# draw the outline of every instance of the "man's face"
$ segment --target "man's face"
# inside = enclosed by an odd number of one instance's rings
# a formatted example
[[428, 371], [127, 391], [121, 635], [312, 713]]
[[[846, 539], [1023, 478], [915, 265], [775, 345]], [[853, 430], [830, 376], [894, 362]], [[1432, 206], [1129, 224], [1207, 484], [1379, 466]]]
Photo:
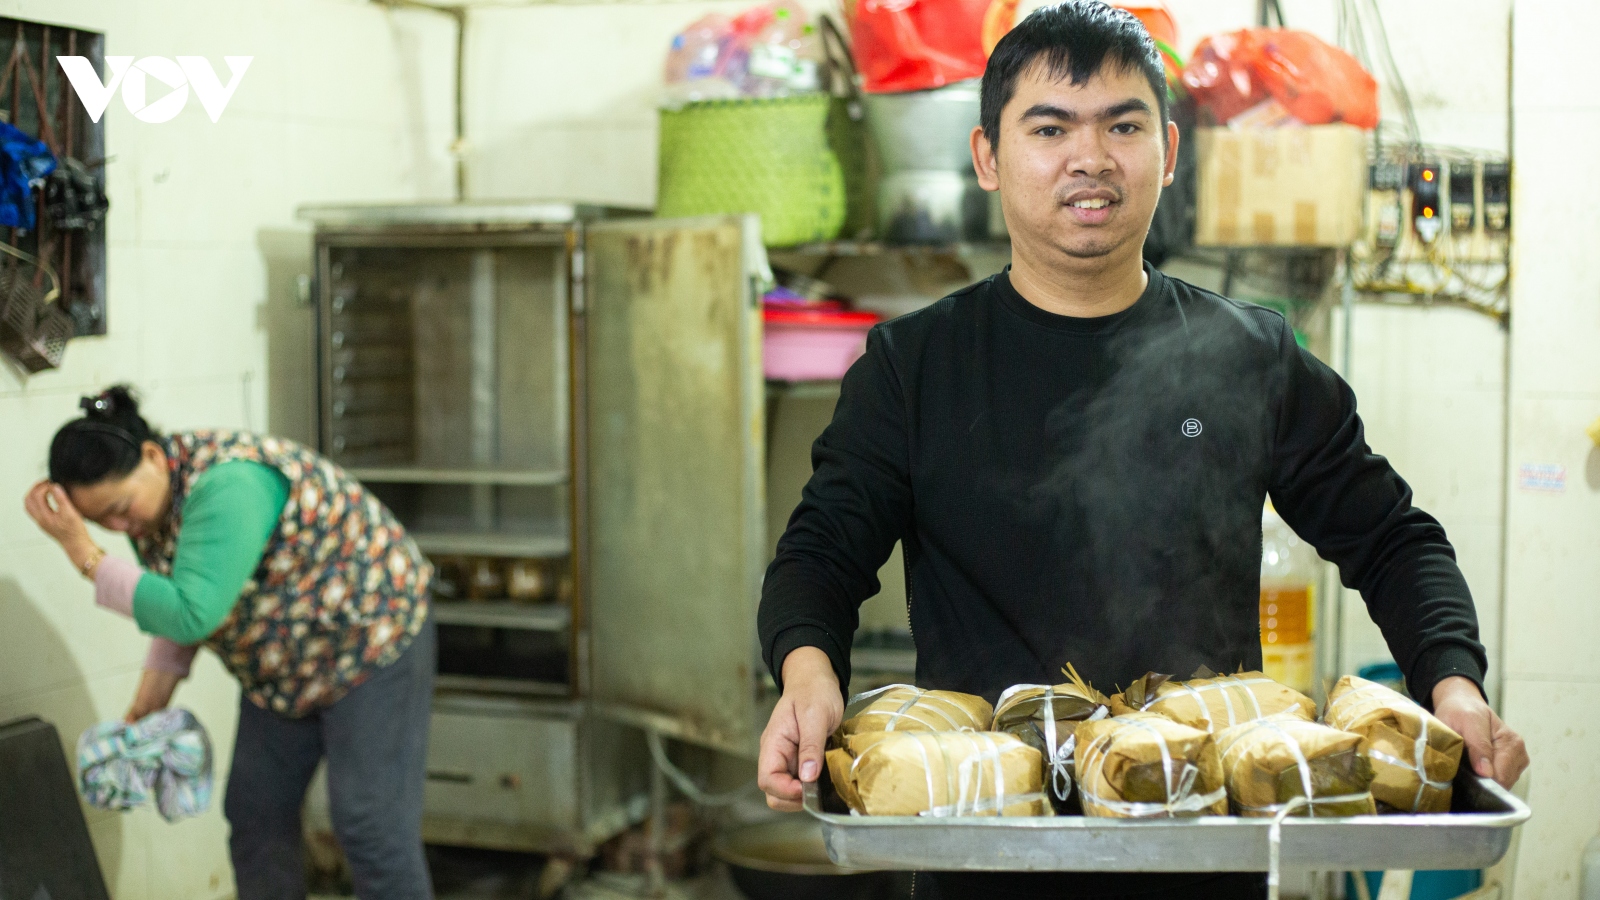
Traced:
[[1087, 263], [1141, 251], [1162, 187], [1172, 182], [1178, 139], [1176, 125], [1161, 126], [1158, 101], [1143, 75], [1108, 57], [1102, 69], [1081, 86], [1054, 76], [1041, 59], [1022, 71], [1014, 94], [1001, 111], [997, 154], [979, 128], [972, 135], [974, 162], [983, 188], [1000, 191], [1006, 223], [1013, 239]]

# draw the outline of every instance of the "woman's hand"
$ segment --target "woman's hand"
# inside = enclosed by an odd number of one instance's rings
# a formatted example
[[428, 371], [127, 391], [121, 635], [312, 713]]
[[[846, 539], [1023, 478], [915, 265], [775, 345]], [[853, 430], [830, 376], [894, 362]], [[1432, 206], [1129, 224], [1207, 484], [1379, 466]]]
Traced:
[[124, 718], [125, 722], [131, 724], [154, 712], [164, 709], [169, 705], [176, 687], [183, 677], [174, 673], [145, 669], [142, 673], [136, 695]]
[[76, 567], [80, 567], [95, 552], [95, 546], [88, 532], [84, 519], [61, 486], [48, 481], [41, 481], [33, 486], [25, 496], [25, 509], [30, 518], [47, 534], [61, 545]]

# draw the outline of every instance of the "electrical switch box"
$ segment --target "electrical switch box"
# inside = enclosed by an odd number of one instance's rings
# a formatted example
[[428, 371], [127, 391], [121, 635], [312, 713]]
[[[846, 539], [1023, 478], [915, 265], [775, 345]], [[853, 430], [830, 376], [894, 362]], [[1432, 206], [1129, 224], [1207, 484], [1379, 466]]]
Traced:
[[1382, 161], [1372, 164], [1369, 170], [1370, 195], [1369, 200], [1369, 239], [1373, 245], [1383, 248], [1393, 248], [1399, 243], [1403, 229], [1401, 194], [1404, 183], [1404, 167], [1398, 163]]
[[1482, 172], [1483, 192], [1484, 224], [1486, 231], [1503, 233], [1510, 229], [1510, 164], [1505, 162], [1484, 163]]
[[1449, 214], [1451, 231], [1458, 235], [1468, 235], [1475, 226], [1477, 204], [1474, 165], [1466, 162], [1451, 163], [1449, 175]]
[[1442, 167], [1436, 163], [1421, 163], [1411, 165], [1410, 187], [1412, 194], [1412, 212], [1413, 226], [1419, 239], [1430, 244], [1440, 234], [1444, 223], [1441, 213], [1441, 193]]

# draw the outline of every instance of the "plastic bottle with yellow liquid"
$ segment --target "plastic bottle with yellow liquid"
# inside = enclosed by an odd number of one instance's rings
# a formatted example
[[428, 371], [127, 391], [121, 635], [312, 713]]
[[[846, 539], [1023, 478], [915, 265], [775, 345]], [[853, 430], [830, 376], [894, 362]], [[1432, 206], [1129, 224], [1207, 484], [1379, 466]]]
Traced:
[[1311, 693], [1314, 679], [1315, 597], [1319, 558], [1311, 546], [1299, 538], [1275, 511], [1269, 500], [1262, 514], [1263, 549], [1260, 573], [1260, 626], [1264, 671], [1269, 677], [1302, 692]]

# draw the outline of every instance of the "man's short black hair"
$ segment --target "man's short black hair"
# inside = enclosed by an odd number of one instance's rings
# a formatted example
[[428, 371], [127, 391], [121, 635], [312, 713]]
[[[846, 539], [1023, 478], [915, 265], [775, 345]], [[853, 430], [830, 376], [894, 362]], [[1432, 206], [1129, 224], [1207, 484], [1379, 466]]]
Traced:
[[1035, 10], [999, 41], [991, 55], [982, 80], [980, 122], [991, 147], [998, 148], [1001, 110], [1015, 94], [1017, 80], [1030, 65], [1041, 59], [1053, 76], [1069, 79], [1076, 86], [1084, 84], [1104, 67], [1108, 57], [1117, 65], [1144, 75], [1157, 99], [1165, 144], [1165, 127], [1169, 119], [1168, 91], [1163, 61], [1147, 29], [1132, 13], [1108, 5], [1100, 0], [1067, 0]]

